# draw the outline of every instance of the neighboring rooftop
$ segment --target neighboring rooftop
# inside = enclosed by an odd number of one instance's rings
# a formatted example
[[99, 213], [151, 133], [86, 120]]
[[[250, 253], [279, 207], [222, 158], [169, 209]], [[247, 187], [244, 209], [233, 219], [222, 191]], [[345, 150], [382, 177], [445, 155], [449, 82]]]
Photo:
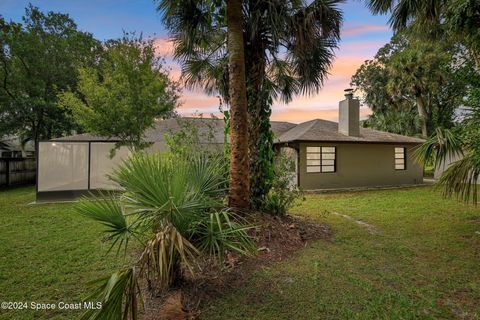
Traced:
[[[358, 137], [345, 135], [338, 132], [338, 123], [320, 119], [313, 120], [297, 124], [279, 121], [271, 121], [272, 130], [276, 136], [275, 143], [285, 143], [299, 141], [349, 142], [370, 143], [400, 143], [415, 144], [422, 143], [424, 140], [417, 138], [379, 131], [367, 128], [360, 128], [360, 136]], [[176, 132], [186, 125], [194, 124], [202, 143], [206, 143], [223, 144], [224, 138], [224, 120], [216, 118], [201, 118], [183, 117], [156, 121], [155, 127], [147, 130], [145, 134], [148, 141], [164, 143], [164, 134]], [[88, 134], [79, 134], [55, 139], [53, 141], [119, 141], [115, 138], [108, 138], [95, 136]]]

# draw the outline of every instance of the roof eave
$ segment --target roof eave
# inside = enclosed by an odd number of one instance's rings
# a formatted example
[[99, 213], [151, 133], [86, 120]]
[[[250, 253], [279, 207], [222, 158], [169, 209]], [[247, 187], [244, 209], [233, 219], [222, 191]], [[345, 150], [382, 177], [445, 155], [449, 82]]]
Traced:
[[387, 144], [418, 145], [423, 143], [424, 142], [408, 141], [357, 141], [353, 141], [331, 140], [324, 140], [318, 139], [320, 140], [297, 140], [277, 141], [273, 143], [276, 144], [298, 143], [332, 143], [353, 144]]

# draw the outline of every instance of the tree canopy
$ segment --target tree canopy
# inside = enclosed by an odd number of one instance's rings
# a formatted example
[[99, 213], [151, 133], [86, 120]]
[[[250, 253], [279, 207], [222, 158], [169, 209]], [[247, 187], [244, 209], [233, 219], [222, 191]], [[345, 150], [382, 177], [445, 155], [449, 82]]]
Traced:
[[395, 133], [413, 135], [420, 134], [426, 137], [438, 127], [448, 128], [453, 126], [456, 115], [455, 110], [462, 106], [464, 97], [468, 91], [467, 80], [459, 75], [467, 69], [472, 70], [472, 66], [463, 54], [465, 49], [459, 44], [452, 44], [432, 42], [412, 31], [396, 34], [389, 43], [380, 49], [373, 60], [368, 60], [360, 67], [352, 78], [352, 84], [362, 96], [363, 102], [371, 108], [373, 113], [365, 123], [366, 126]]
[[64, 90], [76, 91], [78, 71], [79, 67], [92, 65], [100, 44], [90, 33], [79, 31], [74, 21], [66, 14], [50, 12], [44, 13], [37, 8], [30, 5], [27, 9], [21, 23], [10, 22], [0, 19], [0, 80], [0, 135], [7, 134], [16, 134], [36, 141], [66, 134], [78, 127], [70, 115], [69, 109], [59, 108], [57, 95]]
[[395, 31], [400, 31], [404, 29], [413, 27], [423, 33], [430, 33], [437, 36], [439, 40], [449, 38], [449, 41], [457, 41], [463, 44], [468, 50], [477, 67], [480, 67], [480, 2], [476, 0], [369, 0], [365, 1], [373, 13], [378, 14], [390, 14], [390, 23]]
[[[432, 1], [416, 0], [366, 0], [373, 13], [390, 13], [390, 23], [396, 33], [415, 32], [419, 41], [429, 46], [443, 46], [450, 44], [455, 44], [449, 55], [445, 51], [438, 51], [430, 58], [445, 57], [447, 63], [439, 65], [436, 71], [428, 67], [431, 61], [420, 60], [416, 62], [415, 68], [407, 70], [413, 72], [424, 69], [428, 69], [444, 79], [443, 83], [427, 82], [428, 86], [433, 85], [437, 87], [433, 96], [437, 100], [436, 114], [432, 113], [430, 129], [428, 133], [433, 133], [418, 150], [416, 157], [421, 162], [432, 163], [437, 167], [451, 161], [451, 157], [456, 156], [460, 159], [453, 162], [441, 176], [439, 182], [444, 188], [444, 196], [455, 195], [463, 201], [477, 203], [477, 182], [480, 175], [480, 79], [480, 2], [475, 0], [436, 0]], [[366, 67], [357, 74], [357, 83], [361, 85], [366, 77]], [[457, 115], [454, 123], [450, 120], [452, 111]], [[445, 122], [451, 122], [453, 129], [444, 126]], [[416, 75], [412, 74], [409, 80], [419, 80]], [[408, 59], [398, 61], [408, 64]], [[374, 111], [373, 117], [377, 117], [378, 113]]]
[[155, 55], [153, 41], [146, 41], [141, 38], [126, 34], [121, 39], [107, 41], [97, 62], [93, 66], [80, 68], [77, 92], [68, 91], [60, 94], [60, 103], [63, 107], [72, 110], [75, 120], [83, 126], [88, 132], [107, 137], [116, 137], [122, 140], [118, 145], [124, 145], [133, 150], [140, 150], [149, 144], [144, 138], [144, 131], [153, 126], [156, 118], [171, 117], [177, 104], [178, 92], [178, 86], [169, 79], [167, 70], [163, 67], [161, 59]]

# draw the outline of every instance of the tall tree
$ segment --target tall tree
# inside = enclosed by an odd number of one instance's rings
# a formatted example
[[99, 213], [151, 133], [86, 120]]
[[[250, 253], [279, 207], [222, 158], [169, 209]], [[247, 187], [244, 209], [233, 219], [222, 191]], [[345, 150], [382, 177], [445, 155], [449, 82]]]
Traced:
[[[273, 99], [278, 99], [288, 103], [295, 94], [314, 94], [322, 85], [334, 56], [333, 49], [337, 46], [342, 15], [336, 6], [339, 1], [333, 0], [317, 0], [306, 4], [302, 1], [267, 1], [251, 0], [242, 2], [243, 21], [249, 122], [250, 185], [251, 185], [253, 205], [267, 193], [271, 184], [273, 163], [273, 138], [269, 121]], [[159, 2], [159, 10], [163, 12], [164, 20], [174, 39], [175, 49], [175, 56], [182, 64], [183, 78], [188, 86], [204, 88], [209, 93], [219, 93], [228, 103], [228, 51], [226, 40], [224, 10], [212, 10], [210, 6], [201, 1], [179, 2], [165, 0]]]
[[449, 36], [459, 41], [468, 48], [472, 57], [476, 63], [477, 67], [480, 68], [480, 2], [476, 0], [369, 0], [365, 0], [373, 13], [380, 14], [391, 13], [390, 22], [394, 30], [398, 31], [414, 25], [424, 32], [431, 27], [436, 28], [439, 26], [443, 27], [442, 37]]
[[227, 0], [227, 32], [229, 59], [229, 90], [230, 112], [230, 168], [229, 191], [229, 207], [247, 209], [250, 204], [248, 169], [249, 169], [248, 152], [248, 118], [246, 88], [244, 47], [243, 32], [242, 0]]
[[69, 89], [75, 91], [78, 77], [77, 68], [83, 65], [92, 65], [100, 43], [94, 39], [91, 34], [79, 31], [75, 23], [68, 15], [53, 12], [43, 13], [37, 8], [30, 5], [26, 10], [22, 25], [12, 22], [7, 24], [3, 19], [0, 37], [1, 46], [0, 51], [1, 66], [0, 75], [0, 134], [17, 134], [37, 141], [68, 133], [77, 127], [68, 110], [61, 108], [57, 105], [57, 96], [59, 92]]
[[420, 133], [425, 137], [439, 127], [452, 127], [455, 114], [455, 110], [462, 104], [462, 100], [468, 91], [466, 82], [456, 75], [462, 71], [466, 63], [462, 54], [463, 50], [461, 46], [454, 44], [447, 44], [431, 42], [415, 33], [407, 33], [403, 32], [394, 36], [390, 42], [378, 51], [374, 59], [366, 61], [357, 71], [352, 78], [352, 84], [363, 96], [363, 101], [373, 110], [373, 115], [364, 123], [375, 128], [402, 134], [415, 134]]
[[[459, 116], [456, 125], [450, 129], [444, 129], [438, 128], [435, 131], [418, 150], [416, 156], [420, 162], [429, 163], [433, 163], [435, 167], [442, 166], [446, 164], [450, 166], [443, 173], [438, 182], [443, 188], [443, 192], [444, 196], [454, 196], [466, 202], [478, 203], [478, 180], [480, 176], [480, 73], [475, 69], [473, 61], [467, 61], [457, 76], [465, 80], [467, 91], [462, 100], [462, 107], [458, 110]], [[460, 159], [451, 163], [452, 159]]]
[[441, 49], [433, 44], [416, 42], [410, 44], [401, 51], [394, 53], [391, 58], [387, 67], [389, 70], [390, 77], [387, 83], [387, 89], [393, 96], [402, 97], [410, 96], [414, 99], [421, 125], [421, 133], [423, 137], [428, 137], [428, 124], [431, 118], [432, 110], [431, 104], [429, 100], [433, 95], [437, 93], [441, 86], [445, 84], [446, 73], [444, 72], [449, 61], [448, 58]]
[[366, 0], [373, 13], [391, 13], [390, 23], [397, 32], [411, 26], [424, 31], [433, 30], [438, 42], [447, 42], [458, 41], [468, 49], [470, 55], [462, 54], [463, 60], [468, 65], [469, 59], [474, 61], [476, 68], [466, 67], [466, 71], [460, 72], [460, 78], [464, 78], [466, 91], [463, 103], [467, 108], [466, 116], [452, 132], [448, 130], [437, 130], [426, 142], [419, 151], [418, 159], [425, 161], [434, 161], [435, 165], [439, 165], [456, 153], [463, 154], [463, 158], [455, 162], [445, 171], [440, 180], [440, 184], [444, 186], [444, 194], [448, 196], [455, 195], [467, 202], [471, 199], [477, 204], [477, 180], [480, 175], [480, 149], [478, 141], [480, 141], [479, 109], [480, 101], [480, 83], [477, 79], [480, 75], [480, 1], [474, 0]]
[[122, 140], [116, 147], [124, 145], [133, 151], [138, 151], [149, 145], [144, 136], [144, 131], [153, 126], [156, 118], [170, 117], [177, 103], [178, 92], [176, 83], [169, 80], [167, 71], [163, 68], [161, 59], [155, 56], [155, 49], [152, 41], [145, 41], [141, 37], [125, 34], [122, 39], [105, 42], [104, 49], [94, 66], [79, 68], [79, 79], [77, 92], [68, 91], [60, 94], [60, 105], [72, 111], [75, 118], [88, 132], [107, 137], [116, 137]]
[[273, 99], [279, 99], [286, 103], [290, 102], [294, 95], [314, 93], [321, 88], [333, 58], [333, 51], [339, 38], [339, 30], [342, 19], [340, 11], [336, 8], [337, 1], [316, 0], [307, 5], [301, 1], [267, 1], [251, 0], [245, 2], [244, 9], [246, 13], [245, 26], [247, 77], [247, 90], [249, 102], [250, 162], [252, 193], [252, 205], [257, 208], [261, 207], [264, 198], [270, 190], [274, 177], [273, 154], [273, 134], [270, 127], [270, 118]]

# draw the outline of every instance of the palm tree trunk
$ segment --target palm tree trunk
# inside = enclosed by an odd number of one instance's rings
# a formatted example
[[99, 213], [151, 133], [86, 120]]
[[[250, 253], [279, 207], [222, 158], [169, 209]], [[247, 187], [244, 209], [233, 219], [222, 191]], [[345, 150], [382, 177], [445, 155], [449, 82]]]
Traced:
[[421, 123], [422, 137], [424, 138], [428, 137], [428, 131], [427, 126], [428, 116], [423, 98], [420, 94], [416, 94], [416, 102], [418, 111], [420, 118]]
[[243, 31], [242, 0], [227, 0], [227, 23], [229, 62], [229, 82], [230, 110], [231, 117], [230, 122], [230, 169], [229, 192], [229, 206], [234, 208], [245, 209], [249, 207], [249, 170], [248, 147], [248, 119], [245, 70]]

